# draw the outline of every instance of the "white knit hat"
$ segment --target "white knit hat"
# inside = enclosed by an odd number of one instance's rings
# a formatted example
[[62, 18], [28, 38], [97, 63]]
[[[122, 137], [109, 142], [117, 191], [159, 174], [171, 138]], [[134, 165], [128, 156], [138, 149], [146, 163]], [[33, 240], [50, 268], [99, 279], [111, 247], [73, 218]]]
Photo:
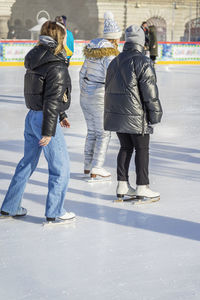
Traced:
[[108, 39], [118, 39], [120, 38], [122, 34], [121, 30], [118, 25], [114, 19], [112, 12], [108, 11], [104, 13], [104, 25], [103, 38]]

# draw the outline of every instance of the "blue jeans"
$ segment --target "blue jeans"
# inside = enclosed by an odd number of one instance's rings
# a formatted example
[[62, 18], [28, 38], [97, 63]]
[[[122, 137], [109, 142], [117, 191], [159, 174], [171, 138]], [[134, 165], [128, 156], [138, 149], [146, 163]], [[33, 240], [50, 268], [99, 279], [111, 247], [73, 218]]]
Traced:
[[61, 126], [58, 121], [55, 135], [47, 146], [43, 147], [39, 146], [39, 140], [42, 138], [41, 133], [42, 129], [43, 113], [42, 111], [34, 111], [30, 110], [26, 116], [24, 136], [25, 137], [24, 148], [24, 156], [18, 164], [1, 208], [1, 210], [7, 212], [11, 215], [16, 215], [17, 209], [21, 206], [21, 202], [27, 181], [36, 168], [38, 163], [41, 152], [43, 150], [46, 159], [48, 163], [49, 178], [48, 183], [48, 193], [46, 203], [46, 207], [45, 216], [52, 218], [62, 216], [65, 212], [63, 206], [70, 176], [69, 165], [69, 158], [64, 137]]

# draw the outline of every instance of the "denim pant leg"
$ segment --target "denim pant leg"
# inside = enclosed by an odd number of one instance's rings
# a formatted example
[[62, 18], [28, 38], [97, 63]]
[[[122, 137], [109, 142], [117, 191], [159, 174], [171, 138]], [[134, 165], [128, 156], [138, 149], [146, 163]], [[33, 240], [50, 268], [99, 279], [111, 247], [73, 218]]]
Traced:
[[[60, 126], [59, 121], [57, 124], [55, 137], [54, 135], [48, 145], [40, 148], [43, 149], [45, 157], [48, 163], [49, 176], [48, 185], [48, 193], [46, 202], [46, 206], [45, 217], [57, 217], [62, 215], [66, 212], [63, 207], [66, 193], [68, 185], [70, 173], [69, 168], [69, 158], [65, 141], [61, 126]], [[34, 111], [34, 117], [32, 121], [32, 127], [35, 135], [41, 140], [42, 125], [43, 121], [43, 111]]]
[[69, 181], [70, 173], [69, 157], [62, 129], [59, 123], [57, 125], [56, 132], [55, 136], [51, 138], [50, 143], [45, 147], [43, 147], [44, 154], [46, 159], [48, 163], [49, 174], [48, 187], [48, 193], [46, 203], [46, 207], [45, 216], [53, 218], [54, 217], [58, 217], [62, 215], [66, 212], [64, 208], [63, 209], [65, 197], [67, 190]]
[[22, 198], [26, 184], [29, 178], [35, 169], [38, 163], [39, 158], [41, 153], [41, 148], [38, 144], [39, 140], [34, 134], [30, 125], [33, 111], [29, 111], [26, 118], [25, 123], [25, 128], [24, 135], [25, 139], [24, 146], [24, 156], [18, 164], [16, 168], [15, 173], [12, 179], [8, 190], [1, 208], [3, 211], [7, 212], [11, 215], [15, 215], [19, 206], [20, 208]]

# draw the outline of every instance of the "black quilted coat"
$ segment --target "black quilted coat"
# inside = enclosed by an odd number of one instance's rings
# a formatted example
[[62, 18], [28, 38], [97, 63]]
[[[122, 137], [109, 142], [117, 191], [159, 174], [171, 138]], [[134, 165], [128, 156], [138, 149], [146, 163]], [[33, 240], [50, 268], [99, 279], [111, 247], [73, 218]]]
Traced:
[[55, 55], [53, 53], [53, 49], [46, 45], [40, 45], [35, 47], [25, 56], [25, 66], [27, 70], [25, 75], [24, 86], [24, 90], [25, 100], [27, 108], [37, 111], [43, 111], [43, 115], [42, 136], [54, 136], [55, 134], [58, 117], [60, 117], [60, 121], [66, 117], [65, 111], [69, 106], [71, 98], [71, 80], [68, 71], [67, 65], [68, 63], [62, 53]]
[[150, 124], [155, 124], [161, 121], [162, 114], [162, 110], [158, 95], [158, 89], [156, 83], [156, 77], [154, 69], [149, 58], [143, 54], [143, 47], [137, 44], [125, 43], [123, 51], [110, 64], [108, 68], [105, 87], [105, 101], [104, 124], [105, 130], [134, 134], [148, 134], [154, 132]]

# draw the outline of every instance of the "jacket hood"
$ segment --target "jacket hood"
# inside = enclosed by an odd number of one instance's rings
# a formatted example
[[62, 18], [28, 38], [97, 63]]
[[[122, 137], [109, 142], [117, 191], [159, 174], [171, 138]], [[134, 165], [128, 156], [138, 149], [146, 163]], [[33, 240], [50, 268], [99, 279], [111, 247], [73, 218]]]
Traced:
[[95, 58], [99, 59], [108, 56], [117, 56], [120, 52], [113, 46], [111, 42], [105, 39], [101, 38], [99, 38], [91, 40], [89, 44], [85, 46], [84, 50], [83, 51], [85, 57], [88, 58]]
[[44, 35], [40, 35], [39, 38], [39, 43], [43, 45], [49, 46], [50, 48], [55, 49], [57, 45], [57, 43], [52, 37]]
[[63, 51], [56, 55], [54, 55], [54, 51], [57, 45], [57, 42], [50, 37], [48, 36], [40, 36], [39, 40], [39, 44], [37, 45], [32, 49], [31, 49], [25, 57], [25, 68], [33, 70], [35, 68], [48, 63], [51, 62], [62, 61], [67, 63], [67, 56], [66, 56], [64, 51]]

